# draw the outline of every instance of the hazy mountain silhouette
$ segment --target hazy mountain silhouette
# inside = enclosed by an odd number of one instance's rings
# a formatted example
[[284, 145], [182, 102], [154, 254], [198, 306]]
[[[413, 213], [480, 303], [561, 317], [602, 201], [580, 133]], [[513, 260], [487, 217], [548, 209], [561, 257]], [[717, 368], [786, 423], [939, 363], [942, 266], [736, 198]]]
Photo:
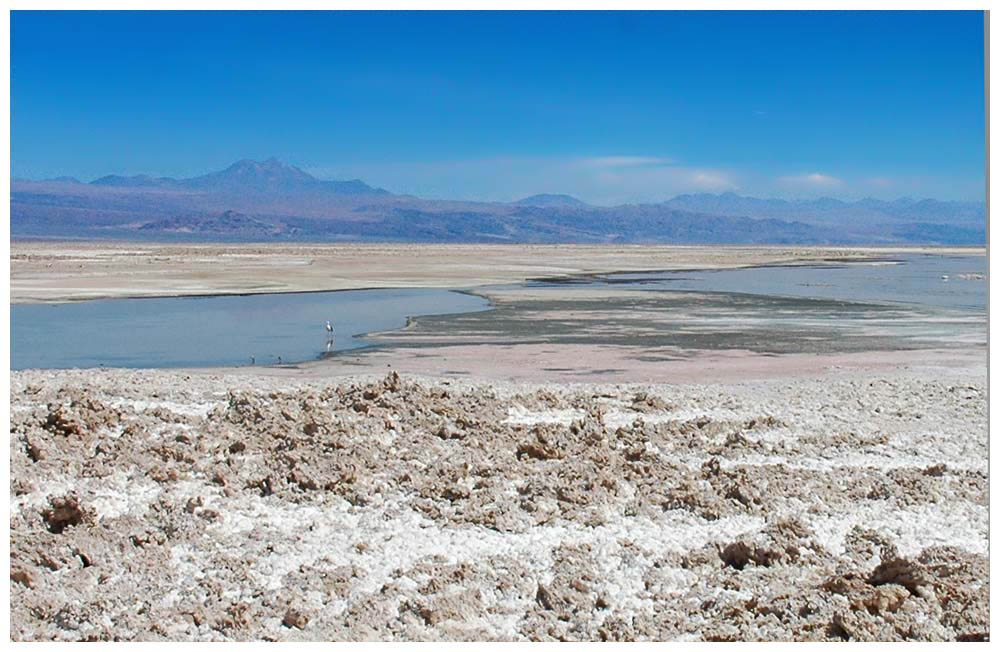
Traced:
[[985, 243], [985, 206], [981, 203], [902, 199], [891, 202], [869, 199], [849, 203], [834, 199], [802, 200], [761, 199], [730, 194], [684, 194], [662, 203], [605, 207], [593, 206], [564, 194], [538, 194], [511, 203], [432, 200], [393, 194], [360, 181], [323, 181], [300, 169], [272, 158], [264, 161], [241, 160], [222, 170], [190, 178], [109, 175], [85, 184], [66, 177], [41, 181], [12, 179], [11, 208], [11, 237], [219, 240], [379, 240], [429, 242], [481, 241], [516, 242], [796, 243], [892, 244], [897, 243], [977, 244]]
[[868, 223], [930, 221], [948, 223], [958, 226], [972, 226], [983, 224], [985, 219], [985, 205], [979, 202], [942, 201], [931, 199], [916, 201], [909, 198], [887, 201], [868, 198], [853, 202], [847, 202], [827, 197], [814, 200], [797, 200], [763, 199], [741, 196], [730, 192], [717, 195], [703, 193], [679, 195], [663, 204], [672, 208], [725, 215], [761, 218], [794, 219], [817, 224], [847, 226], [856, 226]]
[[116, 187], [128, 187], [173, 188], [220, 192], [249, 192], [266, 194], [289, 193], [377, 194], [388, 194], [386, 190], [373, 188], [359, 180], [341, 181], [326, 181], [320, 180], [294, 166], [284, 164], [274, 157], [265, 161], [241, 160], [220, 171], [181, 180], [166, 177], [154, 178], [147, 175], [140, 175], [128, 177], [111, 175], [92, 181], [92, 185]]

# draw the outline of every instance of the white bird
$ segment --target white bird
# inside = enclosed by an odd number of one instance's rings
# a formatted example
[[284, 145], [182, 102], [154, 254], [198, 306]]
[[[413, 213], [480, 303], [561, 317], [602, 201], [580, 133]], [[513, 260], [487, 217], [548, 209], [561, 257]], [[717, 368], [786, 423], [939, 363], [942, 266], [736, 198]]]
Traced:
[[334, 329], [330, 321], [326, 321], [326, 323], [325, 328], [327, 332], [332, 334], [334, 331]]

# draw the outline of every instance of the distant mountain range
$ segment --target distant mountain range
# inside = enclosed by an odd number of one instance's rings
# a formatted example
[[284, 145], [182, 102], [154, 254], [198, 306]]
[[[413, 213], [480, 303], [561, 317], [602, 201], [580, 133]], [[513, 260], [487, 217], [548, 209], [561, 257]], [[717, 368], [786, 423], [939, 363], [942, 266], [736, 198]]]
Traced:
[[147, 176], [106, 176], [86, 184], [68, 176], [40, 181], [13, 179], [11, 198], [11, 237], [16, 238], [93, 238], [145, 240], [228, 240], [476, 242], [609, 242], [704, 243], [985, 244], [986, 220], [984, 203], [902, 199], [891, 202], [867, 199], [849, 203], [833, 199], [801, 200], [760, 199], [733, 194], [684, 194], [663, 203], [598, 207], [564, 194], [538, 194], [511, 203], [432, 200], [394, 194], [358, 180], [326, 181], [272, 158], [262, 162], [242, 160], [220, 171], [185, 179]]
[[262, 162], [242, 160], [221, 171], [187, 179], [175, 179], [167, 177], [155, 178], [145, 175], [127, 177], [112, 175], [93, 180], [90, 185], [113, 187], [186, 189], [226, 193], [237, 192], [249, 192], [257, 194], [318, 193], [367, 195], [389, 194], [386, 190], [371, 187], [359, 180], [343, 181], [321, 181], [296, 167], [284, 164], [274, 158]]
[[977, 202], [940, 201], [932, 199], [918, 200], [904, 198], [889, 202], [868, 198], [853, 202], [846, 202], [830, 198], [822, 198], [815, 200], [800, 200], [760, 199], [741, 196], [731, 192], [718, 195], [708, 194], [689, 194], [677, 196], [663, 204], [672, 208], [723, 215], [735, 215], [758, 218], [793, 219], [842, 227], [846, 221], [907, 222], [926, 220], [971, 226], [984, 223], [985, 218], [985, 204]]

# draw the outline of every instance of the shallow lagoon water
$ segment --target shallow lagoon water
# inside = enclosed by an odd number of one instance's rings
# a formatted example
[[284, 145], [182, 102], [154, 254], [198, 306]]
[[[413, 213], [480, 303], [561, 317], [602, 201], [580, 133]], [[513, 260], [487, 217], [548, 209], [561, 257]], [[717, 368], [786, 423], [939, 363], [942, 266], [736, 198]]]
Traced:
[[[356, 336], [367, 333], [403, 328], [409, 316], [487, 310], [490, 304], [479, 296], [438, 289], [382, 289], [347, 291], [226, 296], [111, 299], [58, 304], [20, 304], [11, 306], [11, 368], [86, 368], [102, 366], [136, 368], [225, 366], [254, 364], [284, 363], [317, 359], [327, 352], [349, 350], [372, 344]], [[335, 337], [330, 343], [324, 325], [329, 319], [335, 327]]]
[[[488, 311], [489, 303], [482, 297], [439, 289], [382, 289], [332, 292], [100, 300], [61, 304], [11, 305], [11, 368], [127, 367], [140, 368], [223, 366], [269, 364], [314, 360], [334, 352], [374, 345], [358, 335], [402, 328], [410, 316], [453, 315], [444, 321], [459, 319], [458, 314]], [[810, 346], [821, 351], [824, 338], [843, 342], [848, 335], [903, 335], [915, 341], [979, 342], [985, 339], [987, 281], [960, 276], [986, 274], [986, 256], [949, 256], [912, 254], [887, 262], [818, 266], [802, 265], [713, 270], [611, 274], [567, 280], [574, 286], [624, 285], [633, 289], [725, 293], [736, 303], [703, 305], [696, 301], [685, 314], [671, 313], [673, 321], [649, 326], [680, 346], [687, 336], [694, 348], [752, 347], [757, 330], [772, 340], [781, 334], [828, 333]], [[503, 309], [485, 319], [471, 320], [491, 330], [502, 329]], [[551, 321], [531, 323], [532, 332], [539, 337], [562, 324]], [[636, 310], [629, 302], [616, 309], [612, 302], [594, 305], [593, 310]], [[814, 305], [774, 300], [779, 297], [828, 300]], [[324, 327], [326, 320], [334, 322], [337, 337], [329, 343]], [[561, 286], [566, 282], [527, 283], [533, 287]], [[608, 339], [590, 329], [588, 339]], [[567, 324], [570, 332], [579, 334], [580, 324]], [[496, 337], [515, 339], [513, 331]]]
[[[421, 326], [436, 333], [452, 333], [496, 344], [512, 341], [537, 343], [598, 344], [633, 347], [642, 359], [660, 356], [652, 351], [673, 351], [672, 355], [685, 356], [705, 351], [744, 350], [767, 354], [801, 353], [816, 354], [985, 346], [987, 333], [985, 255], [907, 255], [893, 259], [823, 265], [768, 266], [713, 270], [655, 271], [539, 278], [527, 283], [533, 298], [519, 303], [508, 300], [487, 315], [451, 316], [421, 320]], [[496, 290], [517, 293], [523, 286], [505, 285]]]
[[864, 303], [907, 304], [921, 307], [981, 311], [986, 309], [987, 285], [984, 279], [961, 278], [963, 274], [986, 275], [986, 257], [982, 255], [951, 255], [909, 254], [891, 260], [833, 265], [766, 266], [731, 269], [608, 274], [595, 276], [590, 283], [597, 285], [625, 283], [654, 289], [734, 292], [771, 296], [826, 299]]

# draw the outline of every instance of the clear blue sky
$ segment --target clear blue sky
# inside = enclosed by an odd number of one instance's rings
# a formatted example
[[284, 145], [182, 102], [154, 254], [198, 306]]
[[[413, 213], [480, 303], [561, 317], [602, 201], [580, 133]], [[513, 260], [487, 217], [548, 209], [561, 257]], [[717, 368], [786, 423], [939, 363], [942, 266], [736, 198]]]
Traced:
[[510, 199], [537, 192], [567, 192], [595, 202], [652, 201], [684, 192], [732, 190], [757, 196], [920, 197], [984, 200], [984, 52], [982, 12], [543, 12], [539, 13], [337, 12], [14, 12], [12, 16], [12, 175], [33, 178], [70, 175], [86, 180], [110, 173], [191, 176], [221, 168], [238, 159], [277, 157], [326, 178], [358, 177], [391, 190], [435, 197]]

